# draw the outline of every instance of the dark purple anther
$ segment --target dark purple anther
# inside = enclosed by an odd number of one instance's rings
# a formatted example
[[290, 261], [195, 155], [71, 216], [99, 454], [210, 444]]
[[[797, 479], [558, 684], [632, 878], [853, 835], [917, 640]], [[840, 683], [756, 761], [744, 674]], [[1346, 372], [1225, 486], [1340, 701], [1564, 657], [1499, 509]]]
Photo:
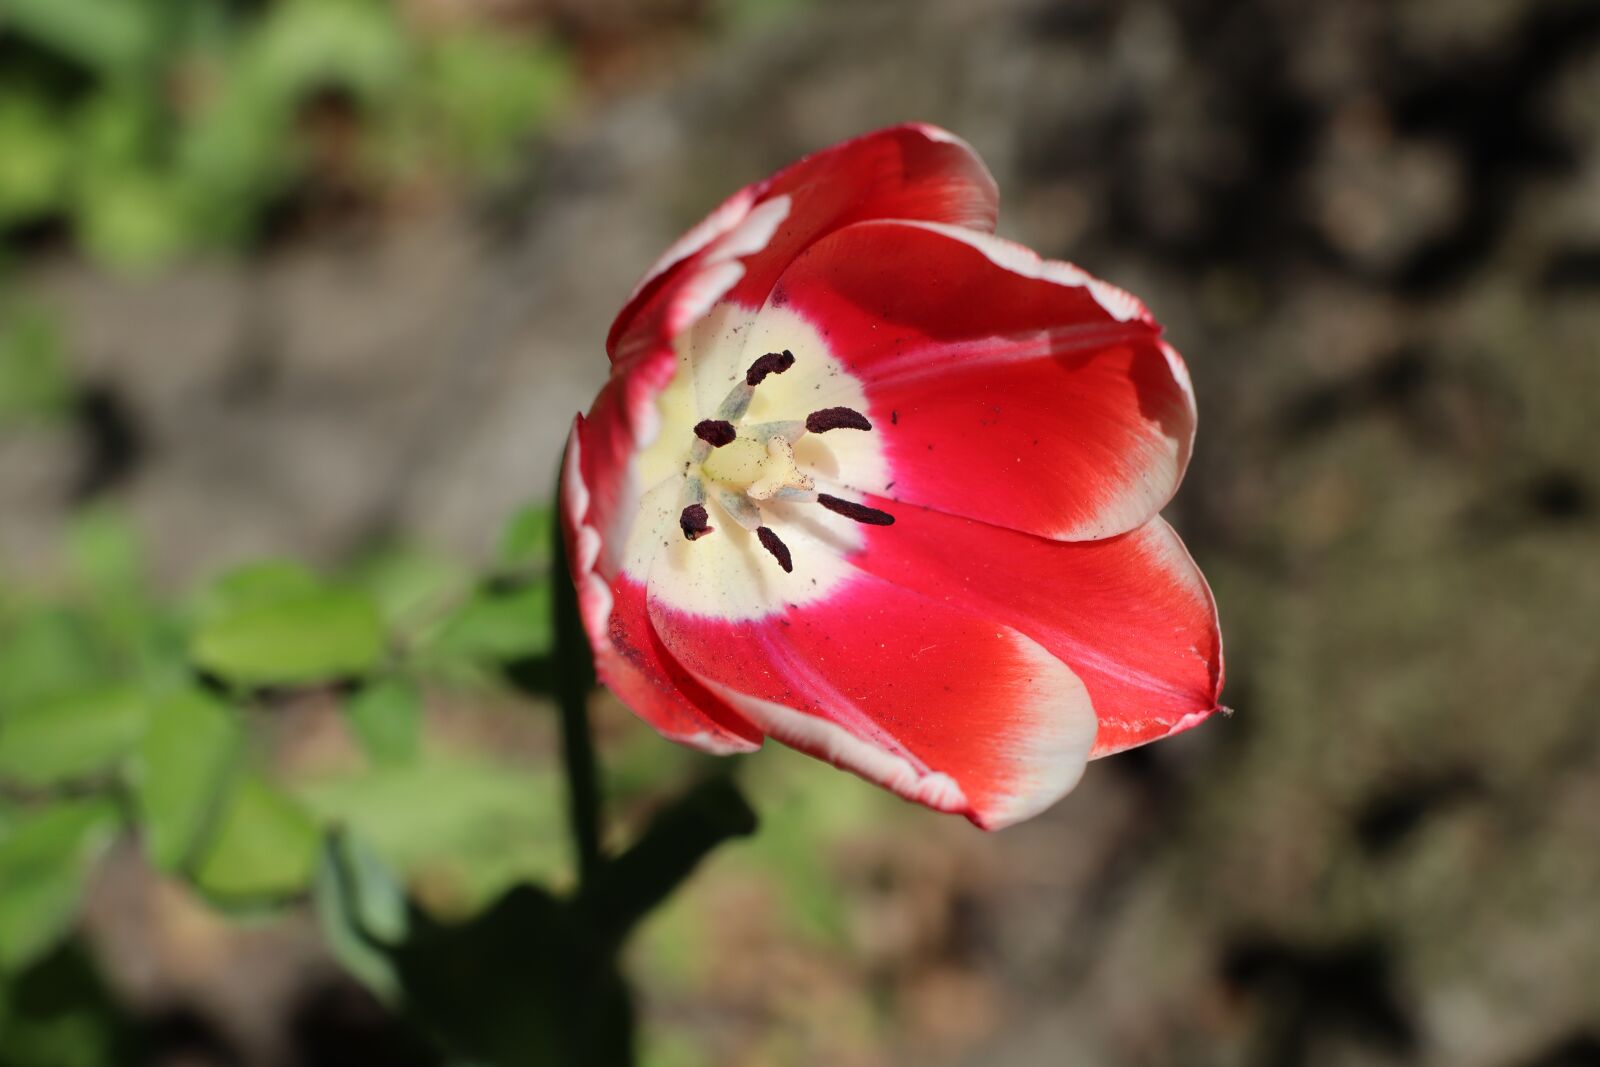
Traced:
[[886, 512], [862, 504], [844, 500], [827, 494], [819, 494], [816, 501], [823, 507], [858, 523], [881, 526], [888, 526], [894, 523], [894, 516]]
[[680, 527], [686, 539], [693, 541], [714, 531], [714, 527], [708, 526], [708, 514], [704, 504], [692, 504], [685, 507], [680, 516]]
[[746, 383], [752, 388], [758, 386], [770, 374], [781, 374], [794, 365], [795, 358], [789, 350], [764, 354], [752, 363], [746, 374]]
[[759, 540], [762, 545], [775, 559], [786, 573], [792, 573], [793, 568], [791, 554], [788, 548], [776, 534], [769, 528], [765, 526], [759, 526], [756, 532]]
[[736, 430], [731, 422], [724, 420], [705, 419], [698, 423], [694, 428], [694, 433], [696, 437], [714, 447], [720, 448], [734, 441], [737, 435]]
[[872, 430], [872, 425], [864, 415], [848, 407], [832, 407], [816, 411], [807, 416], [805, 425], [808, 431], [814, 433], [821, 433], [840, 428], [862, 430]]

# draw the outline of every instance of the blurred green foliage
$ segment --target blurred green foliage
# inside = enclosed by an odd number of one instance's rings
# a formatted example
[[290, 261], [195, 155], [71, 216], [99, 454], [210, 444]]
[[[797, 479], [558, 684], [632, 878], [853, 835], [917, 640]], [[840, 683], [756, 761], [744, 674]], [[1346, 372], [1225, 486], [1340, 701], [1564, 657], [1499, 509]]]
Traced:
[[[520, 877], [563, 878], [560, 816], [551, 781], [474, 757], [443, 754], [422, 745], [422, 689], [432, 678], [491, 680], [503, 661], [549, 653], [549, 553], [520, 547], [481, 581], [440, 565], [427, 573], [453, 576], [454, 587], [437, 586], [425, 605], [405, 600], [422, 568], [364, 565], [337, 581], [283, 560], [256, 563], [222, 574], [179, 605], [163, 603], [145, 590], [134, 533], [112, 510], [86, 511], [71, 533], [72, 572], [49, 591], [0, 583], [0, 792], [8, 801], [0, 833], [0, 922], [33, 931], [28, 939], [0, 936], [0, 963], [18, 967], [49, 951], [71, 914], [77, 879], [105, 829], [132, 820], [157, 867], [182, 874], [219, 901], [258, 903], [290, 898], [309, 888], [321, 833], [332, 825], [351, 825], [370, 837], [402, 866], [436, 864], [451, 854], [461, 907], [472, 907]], [[366, 766], [309, 781], [282, 782], [266, 764], [262, 737], [276, 693], [346, 693], [333, 703]], [[49, 891], [20, 893], [22, 869]], [[518, 515], [507, 543], [517, 542]]]
[[[260, 910], [309, 899], [334, 830], [367, 872], [394, 869], [394, 885], [423, 885], [421, 897], [443, 915], [468, 917], [515, 883], [536, 879], [559, 887], [571, 884], [556, 776], [508, 766], [491, 754], [424, 745], [423, 690], [445, 678], [487, 684], [507, 659], [548, 655], [551, 560], [548, 535], [528, 528], [551, 520], [547, 508], [530, 509], [512, 519], [499, 564], [481, 578], [416, 553], [388, 552], [353, 566], [338, 580], [282, 560], [257, 563], [220, 575], [184, 601], [169, 604], [148, 592], [137, 537], [116, 511], [95, 507], [82, 513], [67, 539], [69, 570], [53, 580], [0, 581], [0, 995], [66, 947], [96, 861], [119, 834], [137, 837], [153, 866], [183, 878], [220, 907]], [[272, 711], [290, 692], [322, 701], [347, 732], [360, 763], [322, 774], [289, 774], [273, 758]], [[382, 982], [355, 941], [333, 943], [358, 974]], [[0, 1010], [0, 1033], [15, 1040]]]
[[564, 51], [534, 33], [472, 22], [419, 32], [405, 22], [398, 6], [379, 0], [281, 0], [265, 4], [193, 0], [8, 0], [0, 24], [0, 235], [63, 223], [79, 245], [102, 262], [128, 268], [147, 267], [188, 251], [236, 247], [257, 237], [273, 211], [298, 193], [324, 186], [374, 196], [434, 177], [495, 177], [511, 163], [519, 143], [539, 129], [569, 93], [574, 74]]
[[[25, 424], [49, 420], [65, 411], [71, 400], [72, 386], [67, 369], [60, 332], [54, 320], [41, 309], [7, 299], [0, 291], [0, 429], [9, 424]], [[0, 154], [0, 170], [7, 166], [4, 157]]]
[[9, 978], [0, 972], [0, 1067], [104, 1067], [134, 1062], [130, 1029], [124, 1013], [101, 981], [88, 954], [81, 945], [69, 944], [61, 946], [25, 972]]
[[[631, 998], [616, 959], [623, 940], [722, 839], [750, 832], [754, 817], [730, 782], [713, 779], [663, 808], [583, 887], [576, 883], [560, 774], [547, 762], [508, 758], [490, 744], [460, 745], [430, 734], [427, 697], [476, 690], [479, 704], [511, 686], [538, 698], [553, 652], [554, 577], [562, 572], [550, 508], [531, 507], [512, 515], [486, 572], [479, 575], [419, 551], [387, 548], [328, 576], [288, 561], [261, 561], [225, 572], [175, 603], [150, 592], [138, 539], [124, 517], [101, 505], [84, 510], [67, 536], [66, 572], [0, 583], [0, 1067], [11, 1050], [32, 1049], [38, 1062], [93, 1067], [121, 1062], [124, 1023], [85, 967], [74, 932], [102, 857], [117, 839], [137, 842], [152, 867], [183, 881], [220, 911], [252, 915], [309, 905], [335, 957], [378, 996], [459, 1054], [481, 1064], [564, 1063], [600, 1039], [606, 1064], [631, 1056]], [[345, 733], [345, 757], [328, 766], [299, 764], [283, 755], [281, 717], [292, 706]], [[608, 797], [624, 809], [688, 768], [684, 759], [662, 759], [659, 739], [648, 738], [653, 754], [626, 755]]]

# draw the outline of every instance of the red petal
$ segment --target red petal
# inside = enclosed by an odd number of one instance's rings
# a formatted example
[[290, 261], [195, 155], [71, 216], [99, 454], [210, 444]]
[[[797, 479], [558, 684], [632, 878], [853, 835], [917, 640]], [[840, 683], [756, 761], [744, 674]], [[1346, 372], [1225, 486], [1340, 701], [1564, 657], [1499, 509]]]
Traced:
[[760, 747], [764, 734], [693, 677], [665, 650], [648, 617], [645, 587], [623, 575], [612, 586], [614, 600], [607, 632], [610, 655], [603, 665], [597, 657], [597, 673], [614, 694], [663, 735], [675, 741], [718, 754], [752, 751]]
[[885, 444], [890, 470], [884, 484], [852, 487], [1057, 539], [1096, 539], [1136, 528], [1159, 511], [1175, 491], [1189, 456], [1196, 417], [1186, 371], [1139, 302], [1067, 264], [1044, 262], [1022, 247], [969, 231], [882, 220], [853, 226], [816, 243], [788, 269], [770, 296], [762, 316], [797, 314], [828, 339], [834, 357], [861, 381], [871, 404], [868, 415]]
[[960, 812], [985, 829], [1008, 825], [1042, 811], [1077, 783], [1094, 739], [1094, 719], [1082, 686], [1066, 667], [1025, 636], [1006, 626], [860, 573], [828, 599], [755, 619], [716, 619], [681, 611], [651, 588], [650, 615], [664, 645], [690, 671], [768, 735], [935, 809]]
[[1127, 534], [1096, 542], [1057, 542], [878, 498], [864, 501], [896, 515], [894, 526], [868, 529], [864, 548], [850, 559], [854, 565], [890, 581], [925, 592], [1021, 631], [1071, 667], [1088, 691], [1100, 726], [1093, 754], [1098, 757], [1155, 740], [1198, 724], [1217, 709], [1223, 674], [1220, 632], [1211, 592], [1175, 532], [1159, 517]]
[[759, 308], [781, 271], [808, 245], [835, 229], [862, 220], [880, 218], [922, 219], [992, 232], [998, 211], [998, 190], [985, 165], [964, 141], [933, 126], [911, 124], [876, 131], [817, 152], [734, 194], [675, 244], [647, 274], [613, 324], [606, 345], [614, 363], [625, 362], [629, 347], [651, 337], [656, 344], [669, 321], [681, 287], [695, 278], [703, 261], [717, 257], [718, 246], [764, 204], [786, 197], [787, 208], [780, 226], [755, 254], [741, 256], [744, 269], [726, 298]]
[[993, 229], [998, 193], [984, 165], [962, 141], [930, 126], [904, 126], [880, 131], [827, 149], [735, 194], [675, 244], [647, 274], [613, 325], [608, 344], [614, 371], [587, 417], [576, 424], [568, 456], [564, 509], [582, 607], [602, 679], [639, 713], [669, 737], [722, 750], [754, 747], [762, 735], [682, 672], [646, 631], [634, 587], [620, 576], [620, 561], [641, 488], [631, 484], [631, 455], [656, 436], [656, 399], [678, 369], [673, 344], [679, 334], [721, 300], [742, 300], [757, 308], [779, 273], [806, 244], [834, 228], [864, 218], [901, 215]]
[[644, 587], [620, 574], [606, 560], [600, 526], [599, 497], [590, 492], [584, 470], [591, 464], [602, 467], [611, 460], [595, 453], [617, 442], [615, 423], [584, 421], [580, 416], [568, 441], [561, 495], [563, 523], [569, 562], [578, 593], [579, 608], [592, 649], [597, 676], [615, 695], [662, 734], [675, 741], [713, 753], [751, 751], [759, 747], [763, 734], [692, 678], [663, 650], [647, 618]]

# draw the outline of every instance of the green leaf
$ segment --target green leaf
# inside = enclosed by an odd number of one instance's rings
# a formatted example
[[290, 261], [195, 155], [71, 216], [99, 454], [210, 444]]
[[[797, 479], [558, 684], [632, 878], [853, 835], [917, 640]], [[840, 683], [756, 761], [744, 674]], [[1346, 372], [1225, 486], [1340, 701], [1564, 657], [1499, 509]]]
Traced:
[[[9, 304], [0, 308], [0, 423], [48, 419], [63, 414], [71, 398], [72, 388], [66, 368], [62, 338], [54, 320], [40, 309]], [[0, 142], [0, 158], [4, 158], [5, 146]], [[0, 207], [0, 222], [5, 211]]]
[[145, 846], [153, 862], [164, 870], [176, 870], [190, 861], [213, 825], [221, 801], [229, 795], [228, 785], [242, 741], [242, 728], [234, 713], [212, 696], [198, 689], [185, 689], [154, 700], [149, 723], [137, 753], [134, 778]]
[[370, 103], [391, 98], [407, 76], [407, 45], [396, 17], [387, 5], [338, 0], [289, 0], [273, 5], [259, 24], [241, 61], [240, 77], [249, 81], [256, 90], [290, 106], [306, 94], [329, 85], [337, 86]]
[[290, 560], [263, 560], [234, 569], [214, 580], [202, 593], [197, 608], [200, 623], [256, 607], [273, 605], [302, 594], [311, 594], [320, 590], [324, 584], [318, 575], [301, 564]]
[[118, 822], [116, 809], [108, 801], [94, 800], [59, 804], [45, 810], [19, 817], [0, 843], [0, 943], [0, 971], [20, 969], [48, 952], [71, 929], [84, 893], [86, 875], [114, 835]]
[[37, 787], [78, 779], [110, 767], [132, 748], [143, 730], [146, 711], [145, 696], [136, 686], [113, 686], [8, 710], [0, 720], [0, 779]]
[[414, 764], [376, 768], [368, 772], [302, 783], [294, 791], [324, 823], [341, 825], [361, 835], [418, 886], [430, 908], [456, 915], [471, 913], [496, 894], [519, 881], [563, 882], [571, 878], [558, 779], [549, 772], [481, 760], [430, 758]]
[[357, 835], [344, 830], [330, 837], [344, 879], [349, 886], [352, 909], [366, 935], [383, 944], [397, 944], [406, 937], [409, 920], [405, 891], [398, 874], [373, 846]]
[[386, 626], [393, 630], [404, 630], [416, 627], [440, 615], [469, 583], [470, 577], [462, 566], [446, 558], [417, 549], [402, 546], [386, 548], [362, 560], [353, 569], [351, 580], [365, 590], [374, 598]]
[[252, 84], [247, 71], [226, 80], [214, 99], [205, 102], [179, 132], [175, 154], [177, 167], [176, 184], [184, 191], [195, 230], [213, 244], [226, 245], [248, 237], [264, 204], [291, 181], [297, 160], [292, 135], [292, 110]]
[[149, 54], [155, 41], [155, 32], [160, 24], [143, 5], [102, 0], [6, 0], [7, 29], [98, 72], [114, 71], [138, 62]]
[[374, 764], [401, 764], [413, 761], [417, 757], [422, 710], [421, 699], [414, 685], [401, 679], [392, 678], [371, 682], [345, 702], [344, 709], [347, 720], [367, 757]]
[[61, 210], [69, 157], [69, 144], [63, 131], [61, 118], [44, 103], [42, 97], [7, 90], [0, 98], [0, 224], [46, 216]]
[[220, 820], [217, 835], [198, 864], [194, 880], [205, 891], [224, 900], [257, 901], [285, 897], [303, 890], [310, 880], [318, 846], [318, 833], [315, 821], [298, 803], [253, 773], [240, 779]]
[[123, 1007], [106, 987], [81, 939], [71, 939], [15, 976], [9, 984], [0, 979], [0, 1067], [110, 1067], [139, 1061], [133, 1028]]
[[399, 983], [389, 959], [377, 946], [400, 944], [409, 930], [409, 914], [404, 889], [394, 871], [372, 848], [354, 834], [341, 830], [329, 835], [323, 847], [313, 888], [313, 899], [319, 923], [330, 946], [341, 963], [383, 1000], [393, 1002], [399, 995]]
[[290, 564], [268, 563], [237, 571], [215, 584], [201, 605], [200, 618], [191, 646], [191, 656], [199, 666], [227, 680], [242, 685], [304, 684], [366, 674], [383, 654], [383, 635], [378, 612], [370, 597], [356, 589], [324, 584], [309, 572]]
[[464, 158], [479, 170], [494, 173], [513, 161], [516, 147], [538, 131], [569, 94], [574, 82], [573, 67], [565, 52], [540, 41], [513, 37], [503, 33], [471, 29], [443, 34], [433, 40], [425, 85], [431, 107], [443, 118], [444, 133], [450, 144], [452, 158]]
[[146, 270], [169, 261], [190, 244], [191, 224], [181, 192], [163, 172], [141, 166], [95, 176], [84, 182], [80, 192], [76, 222], [78, 236], [88, 250], [106, 265], [131, 271]]
[[103, 648], [109, 666], [114, 666], [116, 677], [176, 676], [187, 668], [185, 649], [187, 635], [166, 607], [152, 599], [145, 579], [144, 556], [139, 538], [127, 517], [114, 507], [99, 503], [75, 514], [66, 531], [66, 548], [72, 564], [75, 593], [84, 624]]
[[95, 593], [116, 592], [139, 588], [143, 581], [143, 552], [137, 533], [124, 514], [101, 505], [76, 514], [67, 531], [67, 548], [76, 572], [86, 587]]
[[100, 650], [80, 618], [62, 608], [25, 610], [15, 625], [0, 633], [0, 717], [13, 709], [72, 694], [102, 675]]
[[553, 543], [555, 532], [553, 508], [547, 505], [529, 505], [518, 510], [507, 523], [502, 532], [496, 553], [498, 563], [506, 569], [548, 571], [554, 556]]
[[450, 658], [504, 661], [542, 655], [550, 651], [553, 642], [552, 611], [552, 588], [548, 581], [538, 581], [507, 592], [480, 589], [448, 617], [428, 644], [429, 651]]

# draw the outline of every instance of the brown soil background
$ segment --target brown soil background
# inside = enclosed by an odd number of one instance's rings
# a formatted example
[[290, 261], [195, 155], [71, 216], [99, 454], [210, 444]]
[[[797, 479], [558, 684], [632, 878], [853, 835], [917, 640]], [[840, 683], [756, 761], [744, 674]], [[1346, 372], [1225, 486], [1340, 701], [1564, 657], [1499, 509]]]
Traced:
[[[879, 124], [917, 118], [945, 125], [975, 143], [1001, 181], [1002, 232], [1143, 295], [1190, 363], [1202, 425], [1193, 470], [1169, 514], [1215, 585], [1228, 644], [1230, 720], [1093, 767], [1082, 788], [1044, 818], [993, 838], [927, 815], [814, 857], [837, 881], [854, 931], [844, 950], [792, 944], [735, 876], [715, 866], [690, 887], [719, 908], [701, 983], [645, 982], [647, 1021], [688, 1033], [715, 1064], [1229, 1065], [1579, 1067], [1600, 1063], [1600, 437], [1600, 10], [1593, 2], [883, 0], [816, 5], [736, 36], [649, 53], [533, 151], [516, 187], [391, 218], [329, 224], [242, 262], [193, 264], [140, 280], [112, 279], [61, 255], [31, 265], [28, 286], [66, 316], [77, 373], [99, 399], [80, 425], [0, 442], [0, 549], [14, 567], [49, 560], [64, 514], [86, 484], [125, 503], [154, 547], [162, 580], [178, 588], [228, 563], [270, 552], [332, 562], [395, 530], [475, 558], [516, 503], [545, 494], [569, 421], [603, 379], [603, 331], [637, 274], [681, 229], [733, 188], [809, 150]], [[194, 915], [162, 927], [165, 894], [125, 860], [96, 905], [95, 929], [129, 997], [175, 997], [250, 1063], [386, 1063], [381, 1026], [357, 995], [334, 984], [307, 1022], [308, 989], [331, 980], [304, 928], [213, 929]], [[172, 1063], [216, 1063], [200, 1042]], [[184, 952], [149, 941], [189, 935]]]

